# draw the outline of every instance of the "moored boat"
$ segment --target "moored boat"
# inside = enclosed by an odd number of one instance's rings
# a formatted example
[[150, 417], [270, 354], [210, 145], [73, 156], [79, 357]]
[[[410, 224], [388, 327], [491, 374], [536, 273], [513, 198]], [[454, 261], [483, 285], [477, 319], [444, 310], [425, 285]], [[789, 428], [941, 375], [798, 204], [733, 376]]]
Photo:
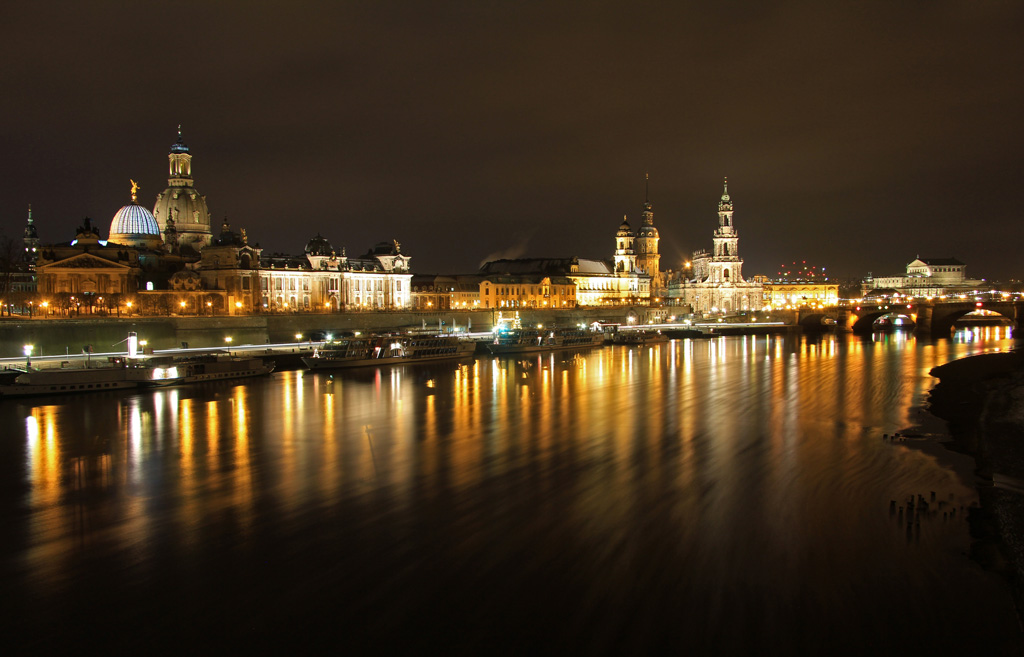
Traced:
[[183, 379], [174, 368], [159, 367], [127, 359], [116, 359], [109, 363], [97, 366], [15, 370], [8, 371], [0, 380], [0, 397], [13, 397], [46, 394], [60, 394], [130, 389], [135, 388], [174, 385]]
[[174, 368], [180, 377], [175, 383], [187, 384], [210, 381], [229, 380], [266, 375], [274, 371], [275, 365], [273, 361], [267, 361], [261, 358], [246, 356], [235, 356], [227, 354], [209, 354], [183, 358], [178, 358], [160, 363], [166, 368]]
[[476, 347], [475, 342], [454, 336], [436, 336], [375, 336], [347, 339], [326, 343], [311, 355], [301, 359], [310, 370], [337, 369], [466, 358], [472, 356]]
[[581, 349], [600, 345], [603, 341], [603, 334], [583, 329], [558, 329], [552, 330], [530, 329], [516, 329], [508, 331], [499, 331], [493, 341], [485, 345], [492, 355], [517, 354], [549, 351], [559, 349]]
[[669, 341], [669, 337], [658, 330], [636, 330], [634, 331], [620, 331], [615, 333], [612, 338], [613, 344], [637, 346]]

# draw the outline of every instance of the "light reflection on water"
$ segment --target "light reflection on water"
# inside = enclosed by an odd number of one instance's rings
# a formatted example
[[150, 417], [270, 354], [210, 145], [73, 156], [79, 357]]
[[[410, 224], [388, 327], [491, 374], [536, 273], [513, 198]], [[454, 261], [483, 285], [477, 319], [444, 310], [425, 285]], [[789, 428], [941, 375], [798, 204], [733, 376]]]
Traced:
[[[743, 337], [508, 358], [480, 358], [459, 364], [360, 370], [325, 375], [293, 371], [252, 382], [1, 404], [0, 419], [18, 435], [5, 438], [5, 492], [5, 579], [24, 604], [14, 611], [28, 628], [62, 626], [107, 645], [222, 637], [233, 646], [272, 640], [281, 626], [356, 648], [455, 646], [470, 650], [645, 652], [691, 648], [705, 651], [792, 653], [845, 645], [853, 653], [875, 645], [944, 651], [963, 648], [985, 631], [1012, 637], [1013, 613], [1001, 584], [962, 556], [969, 542], [964, 524], [932, 516], [913, 526], [888, 513], [890, 501], [920, 493], [961, 508], [977, 500], [975, 491], [929, 454], [879, 439], [912, 423], [930, 385], [930, 368], [971, 353], [1013, 346], [1004, 329], [982, 329], [952, 340], [921, 343], [903, 333], [879, 334], [872, 339]], [[114, 639], [96, 630], [112, 618], [135, 629]], [[72, 638], [59, 632], [30, 635], [44, 646]], [[947, 609], [961, 608], [964, 595], [977, 604], [950, 622]]]

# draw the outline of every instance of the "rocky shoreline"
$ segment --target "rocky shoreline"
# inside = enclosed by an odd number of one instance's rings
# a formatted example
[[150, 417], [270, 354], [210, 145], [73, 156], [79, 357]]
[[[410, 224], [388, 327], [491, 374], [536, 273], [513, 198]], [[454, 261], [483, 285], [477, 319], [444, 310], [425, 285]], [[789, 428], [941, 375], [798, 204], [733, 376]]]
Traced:
[[1010, 351], [968, 357], [933, 368], [930, 374], [940, 380], [929, 396], [930, 412], [948, 423], [953, 440], [949, 447], [974, 456], [977, 476], [984, 483], [978, 488], [982, 507], [973, 511], [969, 519], [973, 542], [972, 557], [985, 567], [1001, 573], [1010, 583], [1019, 618], [1024, 618], [1024, 352]]

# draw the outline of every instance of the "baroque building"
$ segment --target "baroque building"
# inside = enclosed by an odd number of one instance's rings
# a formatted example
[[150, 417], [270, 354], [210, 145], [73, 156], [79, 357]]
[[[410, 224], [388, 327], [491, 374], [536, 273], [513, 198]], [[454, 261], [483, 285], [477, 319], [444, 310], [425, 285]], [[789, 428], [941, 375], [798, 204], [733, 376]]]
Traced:
[[680, 300], [682, 304], [690, 306], [692, 312], [701, 314], [716, 313], [732, 313], [762, 308], [762, 287], [760, 283], [746, 281], [742, 274], [742, 263], [738, 249], [738, 233], [734, 225], [734, 206], [728, 191], [726, 178], [723, 187], [723, 193], [718, 205], [718, 226], [713, 234], [713, 245], [711, 253], [705, 250], [694, 252], [690, 271], [684, 272], [670, 287], [669, 296]]
[[[656, 282], [660, 277], [660, 260], [659, 245], [660, 237], [653, 220], [654, 214], [649, 198], [649, 181], [645, 190], [645, 199], [642, 212], [642, 224], [637, 230], [633, 245], [635, 252], [635, 273], [645, 275]], [[657, 283], [653, 287], [658, 288]]]
[[131, 202], [120, 208], [111, 220], [108, 240], [103, 240], [97, 227], [87, 218], [72, 242], [40, 248], [30, 213], [24, 240], [27, 255], [36, 248], [39, 292], [67, 296], [87, 295], [87, 302], [102, 296], [106, 302], [124, 303], [129, 312], [178, 312], [188, 314], [270, 312], [333, 312], [345, 310], [384, 310], [409, 308], [411, 298], [410, 257], [402, 252], [398, 241], [381, 242], [359, 258], [348, 258], [343, 248], [340, 256], [326, 239], [318, 235], [308, 242], [302, 256], [268, 255], [257, 245], [250, 245], [244, 228], [236, 233], [225, 219], [218, 236], [213, 236], [206, 199], [192, 185], [190, 149], [184, 144], [179, 125], [178, 138], [169, 153], [170, 176], [167, 189], [158, 195], [153, 212], [137, 203], [138, 184], [132, 181]]
[[105, 296], [129, 294], [137, 291], [142, 269], [137, 249], [101, 240], [99, 230], [89, 218], [85, 218], [72, 242], [40, 248], [36, 262], [36, 272], [39, 292], [45, 295], [66, 294], [69, 299], [76, 295], [88, 295]]
[[179, 125], [177, 141], [172, 145], [168, 154], [169, 166], [168, 188], [158, 194], [152, 213], [170, 251], [179, 252], [188, 259], [197, 260], [203, 248], [210, 245], [213, 240], [210, 214], [205, 197], [194, 188], [191, 167], [192, 156], [189, 148], [184, 142]]
[[984, 284], [983, 280], [966, 278], [966, 264], [952, 257], [942, 258], [917, 258], [906, 266], [906, 274], [883, 277], [873, 277], [869, 274], [862, 283], [862, 293], [867, 295], [881, 291], [897, 292], [902, 295], [917, 296], [939, 296], [966, 292]]

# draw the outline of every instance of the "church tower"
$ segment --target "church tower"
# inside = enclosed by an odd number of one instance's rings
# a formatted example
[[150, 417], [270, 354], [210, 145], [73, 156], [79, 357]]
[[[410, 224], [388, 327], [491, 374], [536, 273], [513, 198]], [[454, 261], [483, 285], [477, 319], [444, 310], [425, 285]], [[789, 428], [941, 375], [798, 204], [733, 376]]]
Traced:
[[25, 251], [24, 259], [26, 263], [34, 264], [37, 257], [40, 245], [40, 240], [33, 222], [31, 206], [29, 204], [28, 211], [27, 225], [24, 230], [24, 235], [23, 239]]
[[614, 264], [616, 274], [630, 274], [634, 272], [636, 267], [636, 260], [634, 248], [635, 233], [631, 229], [631, 228], [625, 215], [616, 234], [616, 248], [614, 254]]
[[735, 283], [743, 283], [741, 272], [742, 260], [738, 255], [738, 234], [733, 225], [733, 219], [734, 207], [728, 192], [726, 178], [723, 184], [723, 194], [718, 205], [718, 217], [719, 225], [714, 234], [713, 241], [713, 251], [711, 259], [711, 275], [716, 282]]
[[645, 201], [643, 205], [642, 220], [642, 225], [638, 228], [634, 242], [634, 246], [636, 253], [636, 269], [638, 273], [646, 274], [656, 281], [660, 273], [659, 234], [653, 223], [653, 214], [652, 205], [649, 200], [649, 176], [646, 176], [647, 182], [645, 190]]
[[[172, 234], [176, 236], [178, 245], [183, 256], [197, 258], [201, 249], [212, 242], [211, 220], [205, 197], [194, 188], [191, 170], [191, 156], [189, 148], [184, 142], [179, 125], [177, 142], [171, 146], [168, 156], [169, 164], [168, 187], [158, 195], [153, 211], [161, 232], [167, 237], [168, 224], [172, 225]], [[167, 244], [168, 248], [173, 249], [173, 245]]]

